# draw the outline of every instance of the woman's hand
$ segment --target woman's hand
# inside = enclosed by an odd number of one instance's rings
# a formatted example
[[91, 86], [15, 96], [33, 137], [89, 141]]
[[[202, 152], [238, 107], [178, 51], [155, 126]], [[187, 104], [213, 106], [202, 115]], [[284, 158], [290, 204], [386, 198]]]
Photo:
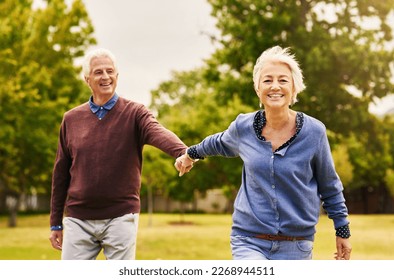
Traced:
[[349, 260], [350, 258], [351, 253], [352, 249], [349, 239], [342, 238], [337, 236], [336, 239], [336, 243], [337, 251], [334, 258], [337, 260]]

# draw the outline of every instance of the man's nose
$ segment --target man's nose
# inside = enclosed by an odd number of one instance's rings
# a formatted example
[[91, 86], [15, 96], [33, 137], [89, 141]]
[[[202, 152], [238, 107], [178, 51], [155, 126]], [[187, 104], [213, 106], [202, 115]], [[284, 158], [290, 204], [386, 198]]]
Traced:
[[103, 78], [105, 79], [109, 78], [109, 73], [108, 75], [107, 71], [103, 71]]

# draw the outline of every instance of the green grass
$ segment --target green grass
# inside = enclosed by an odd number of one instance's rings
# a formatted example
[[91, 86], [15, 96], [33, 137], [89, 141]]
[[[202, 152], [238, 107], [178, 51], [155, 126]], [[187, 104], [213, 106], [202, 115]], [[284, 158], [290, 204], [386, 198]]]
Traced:
[[[188, 214], [182, 217], [177, 214], [154, 214], [151, 218], [146, 214], [141, 214], [137, 242], [137, 259], [146, 260], [227, 260], [232, 258], [229, 243], [229, 237], [231, 225], [231, 215]], [[60, 259], [60, 252], [51, 248], [48, 238], [50, 233], [48, 226], [49, 215], [44, 214], [40, 215], [19, 216], [17, 228], [7, 228], [7, 217], [0, 217], [0, 260], [55, 260]], [[352, 236], [351, 241], [353, 248], [352, 259], [359, 260], [394, 260], [394, 215], [352, 215], [350, 219]], [[314, 260], [333, 260], [335, 249], [335, 238], [332, 223], [326, 216], [322, 216], [317, 227], [317, 233], [314, 248]], [[99, 259], [104, 259], [103, 255], [99, 255]], [[182, 219], [184, 223], [179, 223]]]
[[[351, 236], [352, 252], [352, 259], [361, 260], [394, 260], [394, 215], [353, 215], [349, 218], [351, 223], [350, 225], [352, 237]], [[330, 259], [329, 250], [333, 253], [335, 249], [335, 242], [334, 238], [330, 238], [332, 233], [331, 229], [332, 225], [331, 221], [326, 217], [322, 217], [317, 227], [317, 232], [315, 246], [315, 259]]]

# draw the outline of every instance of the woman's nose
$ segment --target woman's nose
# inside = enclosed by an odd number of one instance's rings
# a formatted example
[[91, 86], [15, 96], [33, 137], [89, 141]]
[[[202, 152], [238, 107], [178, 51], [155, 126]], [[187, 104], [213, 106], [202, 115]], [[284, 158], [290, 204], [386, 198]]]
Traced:
[[271, 90], [275, 90], [273, 91], [278, 90], [280, 89], [279, 83], [278, 85], [278, 82], [273, 82], [273, 84], [271, 86]]

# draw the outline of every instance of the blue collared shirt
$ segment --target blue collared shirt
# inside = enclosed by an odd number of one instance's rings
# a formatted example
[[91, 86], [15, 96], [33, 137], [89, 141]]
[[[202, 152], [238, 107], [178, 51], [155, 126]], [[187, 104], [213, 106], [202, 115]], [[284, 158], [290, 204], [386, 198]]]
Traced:
[[119, 98], [117, 94], [115, 93], [111, 99], [105, 104], [102, 106], [100, 106], [94, 103], [93, 100], [93, 96], [90, 97], [89, 101], [89, 105], [92, 112], [93, 113], [101, 120], [115, 105], [118, 99]]

